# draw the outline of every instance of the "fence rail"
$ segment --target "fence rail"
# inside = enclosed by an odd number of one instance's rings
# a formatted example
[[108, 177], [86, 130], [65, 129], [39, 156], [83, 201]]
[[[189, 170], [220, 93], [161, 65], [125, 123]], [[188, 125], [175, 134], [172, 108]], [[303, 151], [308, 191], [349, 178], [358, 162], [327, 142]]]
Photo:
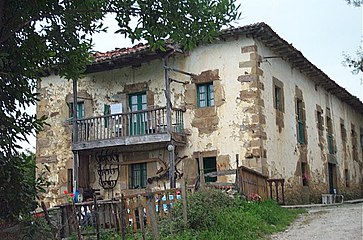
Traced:
[[240, 193], [244, 195], [247, 199], [251, 200], [253, 197], [253, 195], [258, 194], [263, 200], [267, 199], [268, 196], [267, 191], [267, 181], [268, 177], [260, 173], [248, 168], [242, 166], [238, 168], [238, 181], [239, 189]]
[[58, 222], [59, 236], [62, 238], [66, 238], [77, 233], [77, 227], [79, 227], [81, 235], [87, 235], [96, 234], [96, 226], [101, 229], [116, 229], [120, 232], [124, 227], [135, 231], [146, 225], [150, 225], [152, 220], [147, 203], [148, 198], [152, 196], [156, 214], [161, 217], [167, 215], [170, 211], [170, 209], [176, 200], [181, 199], [181, 189], [170, 189], [165, 191], [157, 191], [150, 194], [144, 193], [136, 195], [125, 196], [117, 200], [98, 201], [95, 206], [95, 202], [87, 202], [72, 204], [71, 203], [62, 205], [58, 207]]
[[[154, 134], [167, 132], [167, 126], [166, 107], [159, 107], [161, 108], [156, 108], [132, 112], [108, 115], [103, 116], [80, 119], [76, 121], [78, 131], [78, 135], [75, 142], [85, 142], [110, 139], [130, 136]], [[184, 111], [181, 109], [172, 109], [172, 132], [182, 133], [184, 130]]]
[[285, 204], [284, 186], [285, 180], [286, 179], [268, 179], [267, 181], [269, 186], [270, 194], [270, 198], [281, 204]]

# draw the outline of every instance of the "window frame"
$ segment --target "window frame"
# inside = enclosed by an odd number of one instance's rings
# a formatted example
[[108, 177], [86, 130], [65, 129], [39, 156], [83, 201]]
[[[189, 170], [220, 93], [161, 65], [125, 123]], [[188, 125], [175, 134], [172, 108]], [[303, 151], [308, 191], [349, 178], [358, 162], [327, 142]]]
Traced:
[[[142, 189], [146, 188], [147, 182], [147, 164], [146, 162], [144, 163], [140, 163], [130, 164], [129, 171], [130, 169], [129, 178], [130, 176], [129, 189]], [[136, 172], [140, 172], [139, 176], [135, 176]], [[135, 168], [140, 168], [138, 169]]]
[[283, 90], [279, 85], [278, 87], [275, 83], [274, 88], [274, 107], [275, 109], [280, 111], [282, 112], [284, 111], [283, 96]]
[[[203, 166], [204, 174], [206, 174], [212, 172], [216, 172], [217, 170], [217, 158], [215, 157], [203, 157]], [[217, 182], [217, 177], [205, 177], [205, 183], [213, 182]], [[206, 168], [207, 163], [211, 163], [212, 161], [216, 164], [212, 167], [214, 168]]]
[[[81, 119], [85, 118], [85, 105], [84, 101], [78, 101], [77, 104], [77, 119]], [[69, 113], [69, 120], [72, 124], [73, 116], [73, 102], [69, 102], [71, 103], [68, 103]]]
[[304, 144], [306, 143], [305, 134], [305, 125], [303, 117], [304, 113], [303, 112], [303, 101], [299, 98], [297, 98], [296, 102], [296, 106], [297, 124], [297, 135], [298, 141], [300, 144]]
[[[213, 82], [208, 82], [206, 83], [197, 84], [196, 86], [197, 88], [197, 107], [200, 108], [211, 107], [215, 105], [214, 92], [214, 87]], [[204, 99], [201, 99], [201, 91], [204, 87], [205, 93], [204, 91], [205, 96]], [[202, 106], [201, 102], [203, 101], [204, 102], [205, 100], [205, 105]]]

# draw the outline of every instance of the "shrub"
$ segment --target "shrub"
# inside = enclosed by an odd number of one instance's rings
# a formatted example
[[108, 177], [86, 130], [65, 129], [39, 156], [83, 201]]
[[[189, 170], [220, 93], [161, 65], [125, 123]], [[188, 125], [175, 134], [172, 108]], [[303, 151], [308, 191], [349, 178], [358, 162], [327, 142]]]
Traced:
[[221, 191], [213, 190], [204, 190], [196, 193], [188, 197], [187, 208], [189, 228], [185, 228], [182, 223], [182, 205], [178, 202], [173, 209], [173, 216], [162, 220], [161, 227], [163, 239], [177, 240], [181, 239], [185, 240], [190, 239], [207, 240], [232, 239], [257, 239], [262, 238], [267, 234], [283, 230], [297, 215], [300, 211], [293, 211], [282, 208], [276, 202], [269, 200], [262, 202], [251, 202], [242, 200], [238, 197], [232, 198]]

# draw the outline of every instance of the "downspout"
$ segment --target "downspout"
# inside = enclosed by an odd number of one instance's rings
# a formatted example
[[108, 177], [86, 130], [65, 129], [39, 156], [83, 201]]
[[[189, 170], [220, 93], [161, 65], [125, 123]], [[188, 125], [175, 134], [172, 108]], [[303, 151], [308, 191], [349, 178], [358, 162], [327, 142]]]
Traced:
[[172, 138], [172, 129], [171, 110], [172, 106], [171, 101], [170, 78], [169, 80], [168, 58], [176, 51], [174, 50], [166, 55], [164, 58], [164, 69], [165, 83], [166, 89], [165, 93], [166, 99], [166, 104], [167, 126], [167, 131], [171, 138], [171, 140], [168, 144], [167, 149], [169, 153], [169, 172], [170, 188], [174, 188], [176, 187], [175, 176], [175, 147], [174, 142]]
[[[72, 122], [73, 126], [72, 131], [72, 143], [74, 143], [78, 142], [78, 137], [77, 112], [77, 79], [73, 79], [73, 115]], [[72, 150], [73, 152], [73, 192], [77, 192], [76, 191], [78, 188], [78, 169], [79, 163], [78, 165], [79, 159], [78, 151]]]

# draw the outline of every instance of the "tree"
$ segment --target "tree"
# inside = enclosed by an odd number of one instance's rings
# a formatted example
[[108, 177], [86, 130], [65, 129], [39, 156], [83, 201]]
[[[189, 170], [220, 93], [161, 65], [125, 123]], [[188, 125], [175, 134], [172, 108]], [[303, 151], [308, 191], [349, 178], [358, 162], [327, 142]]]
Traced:
[[[356, 57], [353, 57], [347, 54], [344, 54], [344, 59], [343, 64], [353, 69], [352, 71], [354, 74], [358, 74], [359, 72], [363, 72], [363, 51], [361, 46], [357, 51], [356, 53]], [[346, 0], [346, 2], [350, 5], [354, 5], [352, 6], [358, 7], [362, 6], [363, 2], [363, 0]]]
[[36, 202], [37, 192], [44, 192], [48, 183], [42, 176], [36, 177], [36, 168], [35, 153], [27, 151], [20, 154], [12, 156], [10, 161], [3, 163], [0, 169], [0, 211], [0, 219], [10, 219], [15, 218], [20, 215], [26, 215], [31, 211], [35, 210], [37, 205]]
[[[107, 13], [115, 13], [119, 28], [118, 33], [124, 34], [134, 40], [144, 39], [154, 48], [162, 48], [164, 40], [169, 38], [187, 49], [195, 47], [198, 43], [211, 41], [217, 34], [221, 27], [240, 17], [234, 0], [99, 0], [0, 0], [0, 146], [0, 180], [10, 182], [6, 169], [19, 167], [19, 158], [17, 142], [26, 140], [26, 136], [42, 129], [45, 120], [44, 116], [38, 117], [30, 115], [23, 110], [37, 102], [36, 86], [36, 80], [44, 73], [45, 69], [52, 69], [66, 79], [80, 78], [86, 67], [92, 60], [90, 52], [92, 46], [91, 35], [105, 30], [102, 21]], [[129, 27], [132, 18], [137, 19], [137, 26], [133, 28]]]
[[352, 5], [358, 7], [362, 5], [363, 4], [363, 0], [346, 0], [346, 2], [350, 5]]

